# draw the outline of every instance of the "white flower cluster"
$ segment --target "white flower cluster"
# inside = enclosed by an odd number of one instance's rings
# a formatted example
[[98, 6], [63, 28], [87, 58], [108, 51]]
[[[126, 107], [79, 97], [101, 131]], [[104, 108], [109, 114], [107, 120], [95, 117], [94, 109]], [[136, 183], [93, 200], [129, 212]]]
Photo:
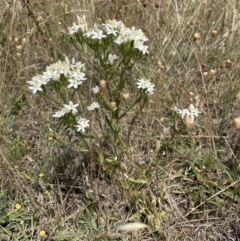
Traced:
[[103, 29], [102, 29], [96, 25], [95, 24], [93, 29], [88, 29], [85, 17], [84, 15], [81, 19], [78, 15], [78, 24], [74, 23], [72, 27], [69, 28], [69, 32], [68, 34], [72, 36], [74, 34], [79, 32], [79, 31], [85, 36], [88, 38], [92, 39], [96, 39], [100, 40], [107, 37], [108, 35], [112, 35], [115, 39], [114, 42], [119, 45], [123, 43], [125, 43], [133, 41], [133, 45], [135, 49], [137, 49], [144, 54], [148, 53], [148, 46], [144, 44], [148, 40], [144, 34], [141, 29], [136, 29], [135, 27], [129, 28], [125, 26], [122, 22], [122, 21], [111, 20], [107, 20], [106, 23], [101, 24]]
[[100, 107], [99, 103], [95, 102], [94, 102], [89, 106], [86, 108], [90, 111], [96, 110], [94, 109], [99, 109]]
[[86, 80], [85, 75], [82, 71], [84, 64], [80, 62], [75, 62], [74, 58], [70, 64], [70, 62], [66, 56], [65, 61], [63, 61], [63, 62], [59, 60], [58, 62], [54, 63], [49, 66], [46, 67], [46, 71], [41, 75], [34, 76], [30, 81], [26, 82], [30, 85], [29, 88], [33, 93], [34, 94], [38, 91], [43, 91], [42, 86], [42, 85], [46, 85], [50, 80], [58, 81], [60, 77], [61, 73], [62, 74], [67, 78], [69, 83], [68, 88], [73, 88], [77, 89], [79, 85], [81, 85], [84, 80]]
[[[53, 114], [53, 117], [60, 118], [66, 114], [70, 112], [73, 112], [71, 113], [76, 114], [77, 112], [77, 106], [78, 108], [79, 104], [73, 104], [73, 103], [71, 100], [68, 105], [64, 104], [64, 107], [59, 111], [55, 112], [55, 114]], [[77, 132], [81, 132], [85, 133], [86, 130], [85, 129], [89, 127], [89, 120], [88, 120], [84, 118], [77, 118], [77, 122], [76, 129], [77, 127]], [[96, 106], [95, 108], [97, 108]]]
[[77, 17], [78, 21], [77, 24], [73, 23], [73, 26], [69, 28], [69, 35], [74, 35], [72, 34], [79, 32], [77, 31], [86, 32], [88, 31], [88, 28], [85, 15], [84, 14], [82, 18], [81, 19], [78, 15]]
[[135, 27], [129, 28], [124, 25], [121, 21], [111, 20], [113, 21], [109, 20], [102, 26], [105, 26], [105, 28], [108, 34], [112, 34], [117, 37], [114, 41], [116, 44], [120, 45], [123, 43], [134, 41], [134, 48], [135, 48], [142, 52], [143, 54], [148, 53], [148, 46], [143, 44], [145, 43], [144, 42], [148, 41], [148, 40], [144, 34], [141, 29], [135, 29]]
[[87, 38], [93, 39], [97, 39], [100, 40], [107, 37], [107, 35], [103, 34], [103, 30], [101, 29], [95, 24], [93, 29], [86, 32], [84, 35], [88, 37]]
[[89, 127], [89, 120], [88, 120], [84, 118], [78, 118], [76, 128], [77, 126], [77, 132], [81, 132], [85, 133], [85, 129]]
[[190, 117], [193, 121], [195, 117], [198, 117], [199, 113], [200, 113], [202, 112], [198, 111], [199, 110], [195, 108], [193, 104], [190, 104], [189, 107], [182, 110], [177, 108], [178, 107], [174, 107], [174, 111], [176, 111], [181, 117], [183, 119], [186, 117]]
[[70, 112], [73, 112], [71, 113], [75, 114], [77, 113], [77, 109], [75, 108], [77, 108], [79, 104], [73, 104], [72, 100], [71, 102], [70, 100], [69, 105], [64, 104], [64, 108], [63, 108], [59, 111], [55, 112], [55, 114], [53, 114], [53, 117], [60, 118], [66, 114]]
[[111, 52], [108, 56], [108, 59], [107, 63], [111, 65], [113, 65], [113, 61], [119, 58], [118, 57], [116, 54], [111, 54]]
[[148, 46], [144, 45], [144, 42], [148, 41], [148, 40], [144, 34], [141, 29], [135, 29], [135, 27], [129, 28], [124, 25], [121, 21], [112, 20], [108, 20], [105, 24], [102, 24], [102, 25], [105, 29], [108, 35], [112, 35], [111, 34], [117, 38], [113, 41], [117, 44], [120, 45], [123, 43], [134, 41], [134, 48], [139, 49], [143, 54], [148, 53]]
[[150, 95], [152, 95], [154, 90], [154, 84], [153, 84], [148, 80], [146, 80], [142, 78], [143, 79], [138, 79], [137, 82], [137, 88], [141, 89], [146, 90], [146, 92]]
[[[76, 62], [73, 58], [71, 62], [70, 62], [68, 58], [66, 56], [65, 61], [59, 61], [50, 65], [46, 67], [46, 71], [43, 72], [42, 75], [38, 75], [33, 77], [30, 81], [26, 81], [29, 85], [29, 89], [32, 90], [33, 94], [34, 94], [38, 91], [43, 91], [43, 90], [42, 86], [48, 84], [51, 80], [54, 81], [59, 81], [61, 75], [65, 75], [63, 76], [68, 80], [68, 84], [67, 88], [72, 88], [76, 89], [82, 84], [85, 79], [86, 81], [85, 73], [82, 72], [83, 68], [84, 68], [84, 64], [80, 62]], [[77, 108], [80, 104], [75, 104], [71, 101], [70, 100], [69, 104], [64, 104], [62, 109], [58, 111], [53, 114], [53, 117], [60, 118], [64, 116], [66, 114], [71, 112], [74, 114], [78, 113], [77, 112]], [[83, 119], [79, 119], [81, 120], [76, 127], [77, 127], [78, 131], [80, 131], [85, 132], [85, 128], [89, 126], [87, 122], [83, 122]]]
[[102, 25], [105, 29], [107, 33], [107, 35], [111, 35], [111, 34], [116, 37], [117, 37], [122, 28], [126, 27], [125, 26], [122, 22], [123, 21], [118, 21], [115, 19], [111, 20], [107, 20], [105, 24], [104, 22]]

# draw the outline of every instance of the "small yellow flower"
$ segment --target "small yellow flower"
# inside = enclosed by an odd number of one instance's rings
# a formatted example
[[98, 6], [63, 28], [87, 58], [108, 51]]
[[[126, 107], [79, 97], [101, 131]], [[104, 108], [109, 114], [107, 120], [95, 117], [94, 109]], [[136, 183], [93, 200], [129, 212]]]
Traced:
[[52, 141], [53, 139], [52, 135], [51, 137], [50, 135], [48, 138], [49, 141]]
[[19, 210], [20, 208], [21, 210], [21, 206], [18, 202], [15, 206], [15, 209]]
[[48, 192], [50, 191], [46, 190], [44, 192], [46, 195], [50, 193]]
[[40, 238], [41, 237], [45, 236], [46, 232], [45, 230], [41, 230], [39, 233]]
[[45, 176], [44, 175], [43, 173], [39, 173], [39, 177], [41, 178]]

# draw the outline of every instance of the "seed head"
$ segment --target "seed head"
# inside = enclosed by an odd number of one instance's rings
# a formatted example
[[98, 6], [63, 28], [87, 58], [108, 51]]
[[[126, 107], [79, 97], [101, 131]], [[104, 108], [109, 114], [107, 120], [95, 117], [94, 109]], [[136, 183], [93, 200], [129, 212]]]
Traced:
[[232, 65], [231, 59], [230, 61], [229, 59], [225, 61], [225, 64], [226, 68], [230, 68]]
[[193, 101], [196, 107], [197, 105], [197, 108], [200, 104], [200, 97], [201, 96], [197, 95], [194, 97], [194, 101]]
[[20, 53], [16, 53], [16, 57], [19, 58], [23, 57], [22, 56]]
[[26, 46], [27, 41], [26, 38], [23, 38], [22, 41], [22, 45], [25, 46]]
[[99, 86], [103, 89], [107, 88], [106, 87], [106, 81], [104, 80], [100, 80], [99, 82]]
[[10, 8], [10, 4], [8, 3], [5, 4], [5, 9], [9, 9]]
[[194, 119], [190, 118], [192, 117], [186, 116], [183, 121], [188, 129], [190, 129], [190, 130], [194, 128], [195, 123]]
[[124, 100], [128, 100], [130, 98], [130, 94], [128, 93], [124, 93], [122, 96]]
[[110, 105], [113, 109], [116, 108], [116, 102], [110, 102]]
[[197, 42], [200, 38], [201, 37], [200, 33], [196, 32], [198, 33], [194, 33], [193, 38], [194, 42]]
[[217, 37], [216, 36], [218, 32], [215, 30], [214, 29], [211, 33], [212, 38], [213, 37]]
[[208, 72], [203, 72], [203, 76], [205, 77], [208, 76]]
[[211, 75], [215, 75], [216, 74], [216, 70], [211, 69], [209, 72]]
[[240, 127], [240, 117], [237, 117], [233, 119], [231, 125], [232, 123], [232, 128], [235, 129], [239, 129]]
[[193, 92], [189, 92], [189, 96], [192, 97], [194, 96], [194, 93]]
[[17, 45], [16, 47], [16, 51], [18, 52], [22, 52], [21, 51], [23, 47], [22, 45]]

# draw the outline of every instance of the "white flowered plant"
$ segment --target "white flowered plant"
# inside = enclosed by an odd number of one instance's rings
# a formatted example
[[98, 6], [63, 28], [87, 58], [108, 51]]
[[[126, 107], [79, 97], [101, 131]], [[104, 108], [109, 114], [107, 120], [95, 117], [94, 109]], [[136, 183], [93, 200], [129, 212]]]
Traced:
[[[73, 58], [71, 62], [67, 56], [64, 61], [60, 60], [46, 67], [45, 71], [33, 77], [27, 82], [33, 94], [40, 93], [40, 95], [49, 99], [56, 105], [56, 111], [52, 113], [52, 117], [57, 119], [64, 128], [70, 129], [82, 138], [86, 145], [86, 149], [91, 150], [91, 143], [89, 138], [98, 135], [92, 132], [90, 117], [97, 120], [101, 128], [107, 128], [113, 133], [111, 142], [118, 148], [113, 148], [112, 152], [113, 156], [119, 156], [119, 147], [122, 152], [126, 150], [129, 144], [132, 127], [137, 117], [146, 104], [150, 96], [154, 91], [154, 84], [147, 79], [142, 77], [132, 84], [132, 81], [128, 81], [129, 76], [128, 72], [132, 70], [136, 62], [140, 60], [144, 55], [148, 54], [147, 38], [141, 29], [137, 29], [134, 27], [128, 28], [121, 21], [113, 20], [109, 20], [100, 25], [89, 26], [85, 16], [79, 17], [78, 15], [77, 20], [69, 29], [67, 34], [69, 41], [79, 52], [79, 58], [85, 62], [77, 61]], [[120, 140], [120, 131], [121, 133], [120, 120], [137, 105], [140, 107], [133, 116], [125, 143]], [[133, 98], [127, 105], [122, 96], [131, 96], [125, 90], [135, 88], [136, 92], [132, 94]], [[91, 79], [92, 74], [87, 75], [94, 72], [94, 78], [99, 80], [98, 84]], [[106, 122], [104, 126], [100, 118], [101, 116]], [[91, 88], [85, 88], [95, 82]], [[90, 53], [85, 57], [84, 53]], [[86, 90], [92, 90], [87, 94]], [[84, 97], [88, 96], [87, 101]]]
[[193, 121], [195, 117], [198, 117], [201, 112], [196, 108], [195, 108], [193, 104], [190, 104], [188, 108], [182, 109], [182, 110], [176, 107], [174, 107], [174, 111], [176, 111], [183, 120], [186, 117], [190, 117]]
[[78, 118], [77, 121], [77, 126], [76, 124], [77, 130], [79, 133], [80, 131], [84, 133], [85, 133], [85, 129], [89, 127], [89, 120], [88, 120], [84, 118]]
[[138, 79], [137, 84], [138, 87], [136, 87], [142, 90], [147, 92], [146, 93], [149, 95], [152, 95], [154, 90], [154, 84], [153, 84], [148, 80], [146, 80], [142, 78], [143, 79]]
[[94, 102], [89, 106], [86, 108], [90, 111], [96, 110], [94, 109], [99, 109], [100, 107], [99, 103], [95, 102]]

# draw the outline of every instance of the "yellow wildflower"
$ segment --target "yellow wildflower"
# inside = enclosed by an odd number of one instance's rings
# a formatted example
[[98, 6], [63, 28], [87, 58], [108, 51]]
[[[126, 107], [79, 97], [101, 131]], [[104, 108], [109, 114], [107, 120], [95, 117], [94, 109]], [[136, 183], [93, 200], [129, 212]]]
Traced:
[[21, 209], [21, 205], [18, 203], [16, 203], [15, 207], [17, 210]]
[[40, 238], [41, 237], [45, 236], [46, 232], [45, 230], [41, 230], [39, 233]]
[[45, 176], [44, 175], [43, 173], [39, 173], [39, 177], [41, 178]]

